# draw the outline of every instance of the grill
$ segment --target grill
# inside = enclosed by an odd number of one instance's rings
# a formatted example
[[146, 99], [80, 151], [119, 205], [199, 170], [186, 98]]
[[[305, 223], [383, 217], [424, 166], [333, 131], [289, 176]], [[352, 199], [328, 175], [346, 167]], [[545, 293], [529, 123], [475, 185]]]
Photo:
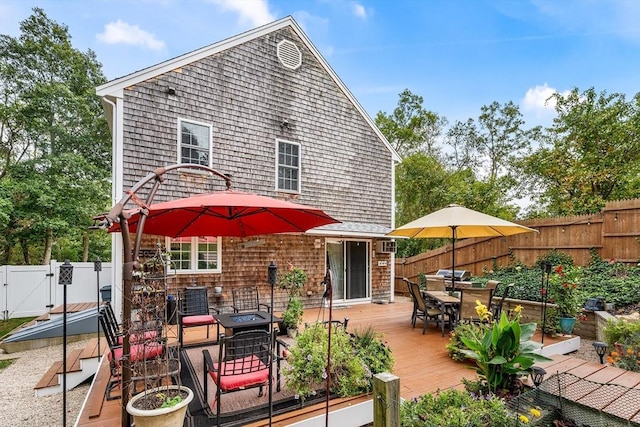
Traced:
[[[454, 281], [471, 281], [471, 273], [466, 270], [455, 270], [455, 274]], [[443, 276], [447, 279], [452, 279], [452, 269], [441, 269], [437, 271], [436, 275]]]

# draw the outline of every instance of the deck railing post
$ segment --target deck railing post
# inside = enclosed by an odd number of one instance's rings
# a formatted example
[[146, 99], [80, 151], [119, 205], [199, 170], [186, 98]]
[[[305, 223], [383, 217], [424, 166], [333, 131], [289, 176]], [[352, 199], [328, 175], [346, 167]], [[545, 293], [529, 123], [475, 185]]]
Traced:
[[387, 372], [374, 374], [373, 387], [373, 395], [374, 427], [400, 427], [400, 382], [399, 377]]

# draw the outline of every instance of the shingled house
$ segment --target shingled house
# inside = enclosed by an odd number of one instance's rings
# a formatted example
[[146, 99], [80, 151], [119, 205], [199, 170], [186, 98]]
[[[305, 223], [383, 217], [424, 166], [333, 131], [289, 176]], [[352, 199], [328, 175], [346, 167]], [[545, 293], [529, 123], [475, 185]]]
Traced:
[[[232, 287], [257, 284], [265, 300], [270, 291], [266, 281], [268, 264], [272, 259], [283, 269], [289, 262], [304, 269], [310, 277], [304, 289], [305, 307], [321, 305], [323, 289], [321, 282], [328, 259], [335, 277], [334, 304], [393, 300], [394, 243], [384, 236], [394, 225], [394, 165], [400, 158], [367, 114], [293, 19], [288, 17], [109, 82], [96, 89], [102, 99], [113, 137], [113, 199], [117, 200], [140, 179], [158, 167], [178, 163], [203, 164], [233, 176], [233, 189], [293, 201], [322, 209], [342, 223], [313, 229], [303, 234], [262, 236], [241, 239], [212, 236], [177, 239], [146, 235], [142, 248], [152, 250], [158, 241], [172, 251], [188, 249], [188, 261], [177, 266], [169, 285], [174, 291], [193, 284], [223, 287], [223, 294], [211, 302], [223, 306], [229, 306]], [[201, 174], [183, 172], [169, 180], [155, 198], [155, 202], [223, 189], [223, 185], [214, 188]], [[118, 237], [113, 239], [113, 283], [121, 283], [122, 245]], [[119, 286], [113, 286], [113, 300], [117, 309], [120, 303]], [[285, 297], [277, 292], [275, 310], [282, 309]], [[205, 269], [198, 265], [198, 257], [203, 255], [210, 260]]]

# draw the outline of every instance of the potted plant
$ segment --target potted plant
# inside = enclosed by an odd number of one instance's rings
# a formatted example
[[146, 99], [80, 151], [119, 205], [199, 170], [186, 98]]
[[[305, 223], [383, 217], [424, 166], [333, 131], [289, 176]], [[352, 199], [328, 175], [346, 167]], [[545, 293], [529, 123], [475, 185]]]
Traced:
[[[166, 303], [167, 294], [166, 273], [170, 260], [168, 254], [164, 253], [158, 244], [157, 253], [132, 274], [135, 279], [133, 288], [132, 305], [135, 309], [136, 319], [132, 324], [130, 333], [131, 353], [138, 355], [131, 360], [132, 384], [132, 396], [127, 405], [127, 412], [133, 416], [137, 427], [156, 426], [169, 427], [174, 426], [178, 427], [183, 425], [187, 406], [193, 398], [193, 392], [180, 384], [180, 361], [172, 355], [180, 353], [171, 351], [167, 347], [166, 326], [167, 322]], [[176, 378], [178, 383], [174, 386], [172, 378]]]
[[577, 316], [581, 313], [584, 302], [579, 289], [582, 277], [582, 268], [573, 266], [565, 267], [559, 264], [552, 273], [549, 279], [550, 287], [550, 301], [556, 305], [558, 314], [558, 320], [561, 331], [566, 335], [570, 335], [575, 324]]
[[287, 273], [281, 276], [278, 283], [279, 288], [288, 292], [288, 299], [286, 308], [281, 315], [282, 319], [282, 325], [290, 336], [295, 336], [298, 328], [302, 321], [303, 315], [303, 304], [301, 298], [302, 289], [307, 279], [307, 275], [304, 270], [298, 267], [294, 267], [292, 263], [288, 261], [288, 269]]

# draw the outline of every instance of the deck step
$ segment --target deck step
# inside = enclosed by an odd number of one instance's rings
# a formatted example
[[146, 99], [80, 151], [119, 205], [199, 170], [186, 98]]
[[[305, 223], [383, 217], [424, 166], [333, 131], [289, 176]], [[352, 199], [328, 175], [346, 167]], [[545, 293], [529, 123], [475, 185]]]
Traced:
[[[84, 381], [95, 373], [99, 364], [98, 343], [97, 338], [92, 338], [83, 349], [77, 349], [70, 352], [67, 356], [67, 389], [71, 389]], [[57, 393], [62, 391], [63, 361], [56, 361], [52, 365], [41, 378], [34, 387], [35, 393], [38, 397]], [[105, 340], [101, 338], [100, 352], [104, 353], [108, 347]]]

